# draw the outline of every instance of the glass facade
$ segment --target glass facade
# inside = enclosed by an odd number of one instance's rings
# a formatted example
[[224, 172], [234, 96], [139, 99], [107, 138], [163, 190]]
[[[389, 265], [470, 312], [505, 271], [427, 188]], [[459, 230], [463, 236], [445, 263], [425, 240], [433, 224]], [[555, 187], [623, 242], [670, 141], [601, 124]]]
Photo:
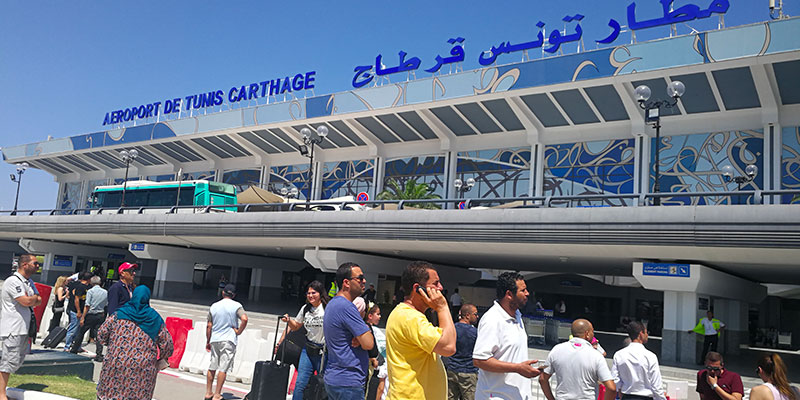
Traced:
[[300, 165], [291, 165], [287, 166], [271, 167], [268, 186], [268, 190], [275, 193], [280, 193], [280, 189], [284, 187], [290, 188], [293, 186], [299, 189], [298, 199], [306, 199], [309, 195], [309, 187], [308, 183], [309, 171], [309, 164], [302, 164]]
[[[457, 177], [464, 182], [471, 178], [475, 180], [475, 186], [464, 194], [463, 198], [483, 198], [518, 197], [528, 195], [530, 184], [531, 148], [506, 148], [508, 149], [485, 150], [465, 152], [458, 152], [457, 171]], [[489, 205], [489, 203], [481, 203], [481, 205]]]
[[385, 165], [384, 190], [388, 187], [390, 181], [396, 182], [400, 188], [404, 188], [406, 181], [415, 180], [417, 184], [427, 184], [434, 194], [445, 197], [445, 156], [431, 155], [433, 156], [426, 156], [402, 158], [394, 159], [386, 161]]
[[164, 175], [159, 175], [147, 176], [146, 175], [145, 180], [156, 182], [174, 181], [175, 179], [175, 174], [166, 174]]
[[[660, 159], [660, 188], [662, 192], [698, 192], [735, 191], [739, 189], [736, 183], [725, 179], [722, 174], [722, 168], [730, 164], [738, 177], [744, 175], [745, 168], [750, 164], [756, 165], [759, 172], [752, 181], [742, 184], [740, 190], [754, 190], [763, 188], [763, 130], [748, 130], [746, 131], [731, 131], [666, 137], [662, 139]], [[699, 197], [677, 196], [661, 200], [663, 205], [752, 204], [752, 196], [711, 196]], [[651, 186], [654, 179], [654, 165], [651, 161]], [[653, 142], [651, 160], [654, 160], [655, 142]]]
[[215, 175], [216, 177], [215, 171], [199, 171], [197, 172], [193, 172], [183, 173], [181, 181], [192, 180], [207, 180], [211, 181], [215, 180]]
[[91, 201], [89, 197], [96, 187], [99, 186], [107, 185], [108, 181], [107, 179], [102, 179], [100, 180], [92, 180], [88, 181], [87, 192], [87, 199], [86, 208], [90, 208], [91, 206]]
[[[788, 127], [783, 129], [782, 143], [781, 176], [781, 189], [789, 189], [796, 190], [800, 189], [800, 127]], [[795, 204], [800, 203], [800, 195], [783, 195], [781, 199], [781, 204]]]
[[361, 160], [336, 162], [331, 162], [323, 164], [322, 199], [328, 199], [346, 196], [351, 196], [354, 198], [361, 192], [370, 193], [373, 186], [374, 176], [374, 159]]
[[[544, 173], [543, 196], [563, 196], [593, 194], [622, 194], [633, 193], [635, 143], [634, 139], [617, 140], [547, 145], [544, 150]], [[614, 200], [599, 201], [583, 200], [564, 203], [563, 205], [581, 206], [598, 205], [613, 205], [630, 204], [631, 200]]]
[[235, 170], [227, 171], [222, 174], [222, 182], [234, 185], [239, 193], [245, 190], [250, 186], [260, 186], [261, 169], [243, 169], [241, 170]]
[[82, 186], [82, 182], [67, 182], [62, 185], [62, 198], [60, 208], [66, 210], [72, 210], [82, 208], [82, 205], [86, 203], [81, 199]]

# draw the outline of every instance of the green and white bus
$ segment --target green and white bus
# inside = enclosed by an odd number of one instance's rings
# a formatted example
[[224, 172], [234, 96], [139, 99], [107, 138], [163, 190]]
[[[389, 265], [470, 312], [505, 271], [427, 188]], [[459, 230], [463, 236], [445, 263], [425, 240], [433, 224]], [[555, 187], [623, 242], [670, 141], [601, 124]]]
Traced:
[[[125, 207], [159, 207], [184, 206], [233, 205], [237, 203], [235, 185], [205, 180], [198, 180], [157, 182], [141, 180], [143, 181], [128, 181], [125, 190]], [[92, 193], [91, 200], [91, 207], [109, 209], [120, 208], [122, 199], [123, 185], [109, 185], [107, 186], [97, 186]], [[236, 211], [236, 207], [227, 207], [211, 209], [215, 211]]]

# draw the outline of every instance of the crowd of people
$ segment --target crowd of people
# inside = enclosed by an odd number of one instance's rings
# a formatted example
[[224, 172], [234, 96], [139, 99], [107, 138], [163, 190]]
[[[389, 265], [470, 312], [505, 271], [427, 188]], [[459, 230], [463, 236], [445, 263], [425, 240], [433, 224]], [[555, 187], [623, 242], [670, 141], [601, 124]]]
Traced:
[[[403, 298], [388, 315], [385, 334], [377, 327], [382, 317], [372, 284], [367, 291], [364, 270], [355, 263], [343, 263], [337, 270], [332, 293], [319, 280], [307, 284], [306, 301], [294, 317], [283, 315], [289, 331], [299, 332], [302, 338], [293, 400], [307, 399], [324, 392], [330, 400], [471, 399], [531, 400], [535, 377], [543, 394], [548, 399], [581, 399], [666, 400], [658, 359], [645, 345], [650, 335], [645, 325], [635, 321], [626, 324], [629, 344], [616, 352], [610, 369], [588, 319], [573, 320], [570, 339], [553, 347], [544, 361], [528, 359], [528, 339], [520, 311], [527, 304], [529, 293], [524, 277], [514, 272], [501, 273], [496, 282], [496, 301], [481, 317], [476, 306], [464, 301], [456, 290], [449, 304], [435, 267], [428, 262], [414, 261], [405, 268], [400, 279]], [[124, 263], [118, 268], [120, 280], [104, 290], [100, 277], [87, 273], [58, 279], [54, 288], [50, 329], [56, 328], [64, 310], [70, 316], [65, 351], [79, 352], [86, 332], [97, 342], [97, 360], [103, 363], [97, 387], [98, 399], [151, 399], [159, 369], [165, 368], [174, 346], [161, 316], [150, 305], [150, 288], [133, 284], [138, 265]], [[3, 347], [0, 362], [0, 400], [4, 400], [9, 376], [20, 367], [36, 333], [32, 308], [43, 302], [31, 278], [39, 266], [34, 255], [21, 255], [18, 270], [2, 284], [0, 338]], [[238, 338], [249, 322], [241, 303], [235, 301], [236, 285], [226, 283], [220, 293], [222, 298], [210, 307], [207, 318], [206, 349], [210, 354], [205, 400], [220, 400], [227, 373], [232, 370]], [[716, 337], [724, 326], [710, 313], [691, 331], [705, 335], [705, 367], [697, 373], [697, 391], [702, 400], [741, 400], [745, 392], [740, 375], [725, 369], [722, 355], [716, 352]], [[788, 381], [785, 364], [777, 353], [760, 358], [755, 371], [765, 383], [752, 389], [751, 400], [800, 400], [800, 391]], [[285, 333], [280, 342], [290, 340]], [[551, 377], [558, 377], [551, 387]]]

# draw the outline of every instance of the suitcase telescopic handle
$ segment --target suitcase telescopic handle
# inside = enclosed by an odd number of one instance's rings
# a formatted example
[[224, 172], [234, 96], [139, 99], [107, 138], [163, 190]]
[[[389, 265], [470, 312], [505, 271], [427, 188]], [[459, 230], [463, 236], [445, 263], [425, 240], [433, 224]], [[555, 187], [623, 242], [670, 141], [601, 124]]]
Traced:
[[[280, 323], [281, 321], [280, 316], [277, 321], [276, 327], [276, 331], [274, 339], [273, 347], [272, 348], [273, 350], [272, 361], [275, 362], [277, 355], [277, 350], [276, 352], [275, 348], [277, 345], [277, 337], [278, 333], [280, 330]], [[282, 351], [281, 359], [282, 361], [285, 357], [285, 353], [286, 347], [285, 345]], [[287, 322], [286, 331], [287, 334], [288, 332], [289, 326]]]

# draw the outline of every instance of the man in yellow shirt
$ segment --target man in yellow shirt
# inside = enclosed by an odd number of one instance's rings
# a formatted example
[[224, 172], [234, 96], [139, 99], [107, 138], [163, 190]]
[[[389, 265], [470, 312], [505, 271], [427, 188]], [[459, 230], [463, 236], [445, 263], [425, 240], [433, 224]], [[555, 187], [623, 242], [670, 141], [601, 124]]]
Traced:
[[[388, 318], [386, 331], [388, 374], [390, 382], [388, 400], [443, 400], [447, 398], [447, 377], [440, 356], [452, 356], [456, 350], [456, 332], [446, 299], [441, 293], [442, 288], [437, 271], [428, 262], [416, 261], [407, 266], [401, 277], [401, 287], [406, 294], [403, 302], [397, 305]], [[433, 326], [422, 313], [431, 307], [437, 313], [440, 327]]]

